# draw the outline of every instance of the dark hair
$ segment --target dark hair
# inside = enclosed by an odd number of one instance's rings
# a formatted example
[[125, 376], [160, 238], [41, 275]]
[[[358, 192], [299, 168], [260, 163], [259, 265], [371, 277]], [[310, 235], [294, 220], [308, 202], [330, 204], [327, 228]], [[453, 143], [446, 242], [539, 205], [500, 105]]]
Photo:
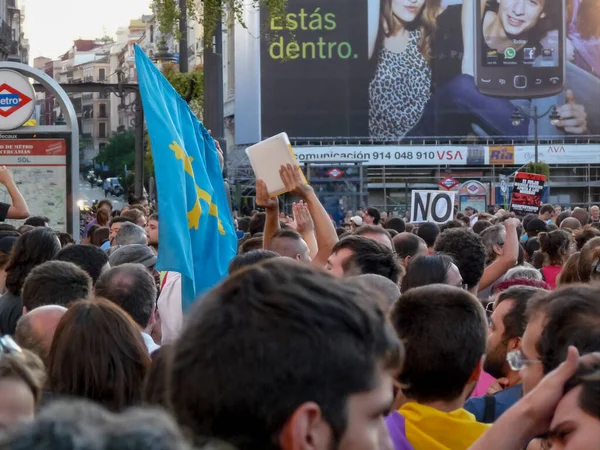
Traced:
[[[70, 399], [69, 401], [57, 400], [41, 410], [35, 420], [12, 429], [0, 436], [0, 448], [15, 450], [145, 450], [191, 450], [174, 421], [167, 413], [158, 409], [132, 408], [120, 414], [111, 414], [99, 405], [88, 401]], [[215, 446], [208, 447], [204, 450], [232, 450], [225, 447]]]
[[487, 220], [478, 220], [472, 227], [473, 232], [480, 235], [485, 230], [493, 226], [491, 222]]
[[148, 352], [141, 335], [131, 318], [116, 305], [107, 300], [98, 299], [91, 301], [74, 303], [60, 321], [56, 330], [50, 352], [48, 370], [50, 390], [58, 395], [82, 397], [99, 403], [113, 411], [121, 411], [130, 406], [140, 404], [143, 381], [150, 366]]
[[345, 229], [340, 227], [336, 227], [336, 233], [338, 237], [339, 238], [342, 234], [346, 233], [346, 231]]
[[63, 261], [73, 263], [85, 271], [91, 277], [94, 284], [95, 284], [108, 262], [108, 257], [105, 252], [92, 245], [83, 245], [79, 244], [67, 247], [58, 252], [54, 259], [58, 261]]
[[600, 237], [596, 238], [593, 238], [586, 243], [582, 248], [580, 253], [580, 257], [578, 263], [578, 274], [580, 281], [585, 283], [589, 282], [592, 278], [592, 272], [595, 266], [594, 261], [597, 257], [596, 256], [596, 249], [600, 247]]
[[57, 236], [61, 245], [61, 248], [64, 248], [75, 243], [75, 241], [71, 235], [67, 233], [61, 232], [56, 232], [56, 236]]
[[538, 238], [540, 245], [540, 249], [546, 258], [545, 265], [557, 265], [562, 266], [563, 262], [563, 257], [568, 251], [572, 241], [572, 238], [570, 234], [563, 230], [558, 230], [548, 233], [544, 232], [539, 234]]
[[112, 227], [113, 224], [118, 223], [127, 223], [127, 222], [131, 223], [135, 223], [135, 221], [123, 216], [118, 216], [116, 217], [115, 217], [110, 221], [109, 228]]
[[249, 226], [249, 232], [252, 237], [257, 233], [263, 232], [265, 227], [266, 215], [265, 213], [257, 213], [250, 219]]
[[412, 233], [404, 232], [394, 237], [392, 241], [397, 255], [400, 259], [404, 259], [407, 257], [413, 257], [418, 253], [420, 245], [425, 243], [423, 239]]
[[245, 232], [243, 233], [247, 233], [249, 230], [250, 219], [246, 217], [243, 217], [238, 219], [238, 228], [239, 230]]
[[600, 290], [596, 287], [581, 285], [576, 285], [563, 288], [548, 294], [546, 301], [548, 305], [547, 310], [547, 320], [543, 331], [537, 345], [537, 350], [543, 365], [544, 373], [546, 374], [558, 367], [566, 358], [568, 347], [575, 346], [582, 355], [588, 353], [600, 351], [600, 303], [598, 299], [600, 295]]
[[402, 286], [401, 290], [403, 294], [410, 289], [433, 284], [446, 284], [447, 273], [453, 263], [452, 258], [447, 255], [440, 254], [436, 255], [420, 255], [413, 258], [408, 262], [406, 273], [402, 280]]
[[551, 214], [552, 216], [554, 213], [554, 206], [550, 204], [543, 204], [540, 209], [539, 214], [540, 215], [547, 213]]
[[396, 283], [398, 282], [399, 274], [398, 264], [391, 250], [375, 241], [361, 236], [351, 235], [337, 242], [334, 246], [331, 253], [335, 254], [344, 249], [349, 249], [353, 253], [343, 264], [344, 273], [348, 275], [355, 275], [371, 273], [381, 275]]
[[600, 237], [600, 230], [595, 228], [590, 225], [586, 225], [582, 230], [575, 230], [574, 235], [575, 241], [577, 245], [577, 249], [580, 251], [587, 242], [592, 239], [596, 237]]
[[106, 227], [98, 227], [93, 233], [90, 240], [91, 245], [96, 247], [100, 247], [109, 239], [110, 233], [110, 229]]
[[435, 250], [449, 255], [452, 257], [460, 272], [464, 282], [470, 290], [479, 284], [485, 268], [485, 259], [486, 251], [480, 236], [466, 229], [451, 229], [443, 232], [439, 237], [435, 246]]
[[159, 406], [170, 410], [168, 390], [168, 374], [171, 368], [171, 360], [173, 352], [173, 348], [169, 345], [163, 345], [151, 354], [152, 363], [151, 367], [144, 382], [143, 393], [142, 397], [144, 406]]
[[567, 381], [564, 390], [565, 394], [577, 387], [581, 386], [581, 390], [578, 397], [578, 406], [589, 415], [600, 420], [600, 375], [600, 364], [597, 362], [589, 364], [580, 364], [576, 373], [572, 378]]
[[427, 222], [420, 225], [417, 232], [417, 235], [424, 240], [426, 244], [429, 248], [433, 247], [440, 232], [438, 225], [430, 222]]
[[406, 226], [405, 222], [402, 218], [398, 217], [392, 217], [387, 220], [386, 224], [386, 228], [394, 230], [398, 232], [398, 233], [402, 233], [406, 231]]
[[399, 379], [402, 384], [402, 391], [408, 398], [421, 403], [436, 401], [452, 401], [461, 395], [485, 352], [487, 335], [487, 325], [484, 311], [479, 301], [467, 291], [447, 285], [431, 285], [412, 289], [401, 296], [392, 309], [391, 320], [400, 339], [406, 347], [406, 359]]
[[465, 222], [463, 222], [463, 218], [467, 220], [466, 221], [470, 223], [470, 219], [464, 215], [462, 220], [455, 220], [457, 219], [451, 220], [443, 224], [439, 225], [439, 231], [442, 232], [446, 230], [446, 229], [459, 228], [464, 228], [465, 226]]
[[158, 213], [153, 213], [148, 217], [148, 221], [154, 221], [159, 222], [159, 217]]
[[24, 225], [29, 225], [35, 227], [46, 227], [49, 221], [48, 218], [40, 216], [32, 216], [25, 220]]
[[66, 307], [75, 301], [88, 299], [92, 289], [92, 280], [88, 274], [73, 263], [61, 261], [49, 261], [34, 268], [27, 277], [24, 284], [21, 297], [23, 305], [29, 311], [41, 306], [53, 304]]
[[263, 236], [259, 237], [254, 237], [247, 240], [242, 243], [239, 248], [238, 254], [242, 255], [250, 252], [256, 250], [263, 249]]
[[105, 205], [109, 206], [111, 212], [113, 210], [113, 206], [111, 201], [107, 199], [102, 199], [104, 200], [100, 200], [97, 204], [97, 209], [103, 209], [101, 208]]
[[229, 266], [229, 273], [230, 275], [239, 270], [247, 267], [252, 266], [258, 263], [268, 259], [280, 257], [280, 255], [272, 251], [259, 249], [260, 250], [254, 250], [244, 254], [239, 255], [232, 259]]
[[95, 231], [102, 227], [99, 226], [101, 225], [95, 224], [93, 224], [88, 228], [86, 237], [89, 239], [91, 239]]
[[571, 212], [569, 211], [564, 211], [557, 217], [556, 221], [556, 225], [559, 227], [564, 219], [568, 218], [571, 216]]
[[[178, 422], [197, 436], [212, 436], [225, 440], [241, 449], [276, 449], [280, 430], [299, 406], [307, 402], [314, 402], [319, 405], [323, 419], [331, 428], [334, 440], [339, 440], [347, 426], [347, 402], [350, 395], [372, 389], [376, 367], [395, 368], [400, 364], [402, 347], [381, 310], [372, 302], [365, 300], [370, 294], [355, 283], [347, 283], [335, 279], [325, 272], [286, 258], [268, 261], [236, 273], [193, 305], [180, 338], [174, 350], [170, 384], [170, 399]], [[285, 396], [273, 387], [285, 385]]]
[[372, 207], [368, 207], [365, 213], [374, 218], [373, 224], [378, 226], [381, 220], [381, 215], [378, 209]]
[[571, 217], [577, 219], [580, 223], [583, 226], [588, 225], [590, 222], [590, 215], [585, 209], [577, 207], [578, 208], [575, 208], [571, 214]]
[[501, 292], [497, 297], [495, 301], [495, 307], [507, 300], [512, 300], [513, 304], [509, 312], [507, 312], [503, 319], [504, 331], [503, 338], [507, 340], [523, 336], [527, 323], [527, 319], [526, 312], [528, 303], [531, 298], [537, 294], [543, 292], [543, 290], [533, 287], [521, 285], [515, 285]]
[[536, 251], [540, 249], [540, 245], [538, 237], [534, 237], [529, 239], [525, 242], [524, 249], [527, 254], [526, 262], [531, 262], [533, 255]]
[[6, 289], [14, 295], [19, 296], [26, 278], [33, 268], [41, 264], [54, 258], [61, 248], [60, 243], [53, 230], [46, 227], [39, 227], [25, 234], [18, 238], [13, 248], [10, 259], [6, 268]]
[[113, 302], [130, 315], [133, 320], [142, 328], [147, 327], [156, 303], [156, 285], [153, 277], [143, 265], [139, 264], [126, 263], [112, 268], [101, 275], [98, 280], [94, 289], [96, 297], [102, 297]]

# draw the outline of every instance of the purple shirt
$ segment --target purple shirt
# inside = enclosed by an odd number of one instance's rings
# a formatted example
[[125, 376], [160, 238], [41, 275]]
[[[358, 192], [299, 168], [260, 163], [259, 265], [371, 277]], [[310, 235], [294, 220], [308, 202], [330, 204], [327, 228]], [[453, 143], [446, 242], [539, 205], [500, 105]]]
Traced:
[[399, 412], [395, 411], [385, 418], [386, 425], [388, 429], [390, 436], [394, 446], [394, 450], [413, 450], [413, 448], [406, 438], [405, 419]]

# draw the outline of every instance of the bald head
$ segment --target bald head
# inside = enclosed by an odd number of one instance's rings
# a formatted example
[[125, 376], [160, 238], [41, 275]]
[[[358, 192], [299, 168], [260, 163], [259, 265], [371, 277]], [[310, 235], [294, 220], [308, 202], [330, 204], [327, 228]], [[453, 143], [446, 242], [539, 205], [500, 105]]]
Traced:
[[291, 230], [281, 230], [275, 234], [270, 241], [267, 249], [276, 253], [281, 256], [291, 258], [303, 263], [307, 264], [311, 262], [310, 251], [308, 246], [299, 233]]
[[65, 307], [54, 305], [46, 305], [34, 309], [21, 317], [17, 324], [15, 334], [15, 340], [21, 347], [29, 350], [35, 353], [45, 362], [47, 361], [56, 328], [59, 322], [67, 310]]
[[582, 224], [581, 223], [577, 218], [573, 217], [570, 217], [565, 219], [561, 222], [560, 229], [565, 229], [573, 231], [578, 230], [582, 228]]

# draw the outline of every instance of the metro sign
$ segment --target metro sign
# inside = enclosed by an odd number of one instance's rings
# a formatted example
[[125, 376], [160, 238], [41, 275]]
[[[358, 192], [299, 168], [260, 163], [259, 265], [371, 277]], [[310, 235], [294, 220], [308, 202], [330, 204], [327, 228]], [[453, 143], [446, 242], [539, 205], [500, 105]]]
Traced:
[[0, 116], [4, 117], [8, 117], [26, 105], [33, 101], [31, 98], [7, 84], [3, 83], [0, 87]]
[[449, 190], [450, 190], [459, 184], [459, 182], [453, 178], [451, 177], [447, 177], [437, 183], [439, 184], [439, 185]]
[[330, 177], [335, 178], [339, 178], [343, 175], [343, 171], [337, 168], [332, 168], [334, 169], [330, 169], [327, 173]]
[[478, 186], [474, 184], [470, 184], [467, 188], [470, 192], [475, 193], [479, 190], [479, 188]]

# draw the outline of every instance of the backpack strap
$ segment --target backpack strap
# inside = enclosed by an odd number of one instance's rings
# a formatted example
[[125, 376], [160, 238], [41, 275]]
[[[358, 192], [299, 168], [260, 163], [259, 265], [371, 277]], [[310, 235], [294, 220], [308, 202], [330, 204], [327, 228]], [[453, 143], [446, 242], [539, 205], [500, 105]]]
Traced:
[[494, 423], [496, 414], [496, 400], [495, 396], [491, 395], [485, 395], [484, 398], [484, 411], [483, 418], [482, 422], [488, 424]]

